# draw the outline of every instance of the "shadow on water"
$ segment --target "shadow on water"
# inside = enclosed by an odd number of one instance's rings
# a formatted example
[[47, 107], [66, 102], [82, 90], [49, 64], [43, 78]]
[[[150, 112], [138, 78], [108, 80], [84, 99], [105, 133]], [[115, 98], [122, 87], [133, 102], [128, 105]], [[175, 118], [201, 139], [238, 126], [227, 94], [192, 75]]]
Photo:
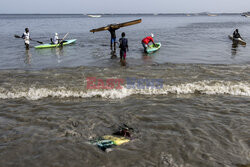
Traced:
[[[116, 51], [111, 51], [111, 59], [117, 59], [118, 58], [117, 55]], [[121, 65], [122, 66], [126, 66], [127, 65], [126, 60], [121, 60], [119, 61]]]
[[[58, 64], [59, 63], [61, 63], [62, 59], [61, 61], [61, 57], [64, 55], [63, 48], [64, 47], [59, 47], [54, 49], [55, 53], [55, 54], [57, 57]], [[53, 50], [52, 49], [52, 51], [53, 51]]]
[[142, 58], [145, 63], [151, 63], [152, 61], [152, 55], [148, 54], [143, 51], [142, 54]]
[[111, 53], [111, 59], [116, 59], [117, 57], [116, 51], [111, 51], [110, 55]]
[[40, 49], [36, 49], [36, 52], [40, 55], [51, 55], [51, 54], [55, 55], [59, 55], [59, 56], [63, 55], [63, 49], [66, 49], [63, 47], [55, 47], [57, 48], [52, 48]]
[[26, 49], [25, 54], [26, 55], [25, 58], [24, 63], [28, 65], [31, 65], [31, 62], [32, 54], [31, 54], [29, 49]]
[[239, 45], [238, 43], [234, 42], [233, 42], [231, 50], [232, 57], [234, 58], [236, 56]]
[[237, 165], [237, 167], [250, 167], [250, 164], [246, 165]]
[[241, 46], [245, 48], [247, 46], [245, 45], [241, 45], [239, 42], [235, 41], [232, 43], [231, 52], [232, 58], [236, 58], [235, 57], [237, 54], [239, 50], [239, 46]]
[[42, 49], [38, 49], [35, 51], [39, 54], [38, 55], [44, 56], [48, 56], [55, 55], [57, 58], [57, 62], [60, 63], [62, 62], [62, 59], [61, 59], [64, 55], [65, 54], [64, 51], [65, 48], [63, 47], [57, 47], [55, 48], [50, 48]]
[[122, 66], [127, 66], [126, 60], [122, 60], [120, 61], [121, 65]]

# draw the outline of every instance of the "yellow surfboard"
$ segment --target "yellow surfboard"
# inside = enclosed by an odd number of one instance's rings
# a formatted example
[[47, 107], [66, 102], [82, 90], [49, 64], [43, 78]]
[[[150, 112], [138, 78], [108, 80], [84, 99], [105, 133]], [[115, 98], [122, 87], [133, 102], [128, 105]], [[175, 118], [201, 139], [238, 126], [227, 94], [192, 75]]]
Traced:
[[124, 143], [128, 143], [130, 140], [124, 137], [117, 137], [109, 135], [104, 135], [106, 136], [101, 137], [106, 140], [110, 140], [114, 142], [114, 144], [118, 146], [124, 144]]

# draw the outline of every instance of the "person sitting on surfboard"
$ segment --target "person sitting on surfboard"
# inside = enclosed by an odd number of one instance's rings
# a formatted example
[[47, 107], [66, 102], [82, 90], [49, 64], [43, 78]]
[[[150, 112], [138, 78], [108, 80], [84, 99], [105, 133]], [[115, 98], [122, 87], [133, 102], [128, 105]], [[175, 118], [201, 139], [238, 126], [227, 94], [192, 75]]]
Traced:
[[143, 39], [142, 42], [142, 46], [144, 47], [144, 51], [146, 52], [148, 47], [150, 46], [148, 44], [151, 42], [155, 45], [153, 38], [154, 38], [154, 34], [151, 34], [151, 36], [149, 36]]
[[113, 28], [110, 26], [108, 30], [110, 32], [111, 36], [111, 42], [110, 43], [111, 51], [113, 51], [113, 47], [112, 49], [113, 46], [112, 46], [114, 43], [114, 51], [116, 51], [116, 35], [115, 31], [120, 28]]
[[126, 59], [126, 53], [128, 50], [128, 41], [126, 37], [125, 39], [125, 33], [124, 32], [120, 35], [123, 37], [119, 39], [120, 47], [119, 45], [120, 51], [120, 59], [121, 61]]
[[53, 39], [51, 37], [51, 43], [54, 44], [58, 44], [59, 42], [59, 40], [58, 33], [55, 33], [55, 35]]
[[236, 29], [233, 34], [233, 38], [241, 38], [242, 39], [241, 35], [239, 33], [238, 29]]
[[25, 45], [27, 50], [29, 49], [30, 40], [33, 40], [30, 38], [29, 29], [30, 28], [25, 28], [25, 32], [23, 33], [22, 37], [24, 40]]
[[[55, 33], [55, 35], [53, 39], [52, 38], [50, 39], [52, 44], [55, 44], [56, 45], [60, 43], [62, 44], [66, 42], [68, 42], [62, 39], [59, 39], [58, 33]], [[63, 40], [63, 41], [62, 42], [62, 40]]]

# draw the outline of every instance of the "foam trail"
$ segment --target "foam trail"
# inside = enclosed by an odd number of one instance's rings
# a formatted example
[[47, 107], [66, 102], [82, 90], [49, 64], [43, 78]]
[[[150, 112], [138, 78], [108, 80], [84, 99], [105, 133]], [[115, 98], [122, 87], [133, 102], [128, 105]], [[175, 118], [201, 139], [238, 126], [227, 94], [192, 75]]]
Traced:
[[75, 98], [85, 98], [98, 97], [110, 99], [121, 99], [129, 96], [138, 94], [143, 95], [153, 95], [184, 94], [193, 94], [195, 93], [211, 95], [222, 95], [224, 94], [238, 96], [250, 96], [250, 84], [246, 82], [217, 81], [198, 81], [200, 82], [186, 83], [175, 85], [165, 85], [160, 89], [149, 88], [145, 89], [127, 89], [126, 86], [120, 90], [83, 90], [71, 90], [64, 87], [56, 88], [38, 88], [34, 87], [25, 89], [26, 88], [14, 88], [10, 91], [4, 88], [0, 88], [0, 99], [8, 99], [25, 98], [31, 100], [36, 100], [47, 97], [64, 98], [74, 97]]

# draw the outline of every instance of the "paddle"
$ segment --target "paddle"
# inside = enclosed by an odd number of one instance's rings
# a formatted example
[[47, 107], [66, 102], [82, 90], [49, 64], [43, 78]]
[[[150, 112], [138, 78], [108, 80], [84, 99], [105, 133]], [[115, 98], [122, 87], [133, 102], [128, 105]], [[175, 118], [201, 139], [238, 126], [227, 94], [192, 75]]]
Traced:
[[[39, 44], [43, 44], [43, 42], [33, 40], [29, 39], [32, 41], [38, 42]], [[15, 38], [23, 38], [17, 35], [14, 35]]]
[[64, 40], [68, 35], [70, 33], [67, 33], [58, 44], [58, 45], [55, 47], [60, 46], [60, 45], [62, 46], [64, 45], [61, 45], [62, 44]]

